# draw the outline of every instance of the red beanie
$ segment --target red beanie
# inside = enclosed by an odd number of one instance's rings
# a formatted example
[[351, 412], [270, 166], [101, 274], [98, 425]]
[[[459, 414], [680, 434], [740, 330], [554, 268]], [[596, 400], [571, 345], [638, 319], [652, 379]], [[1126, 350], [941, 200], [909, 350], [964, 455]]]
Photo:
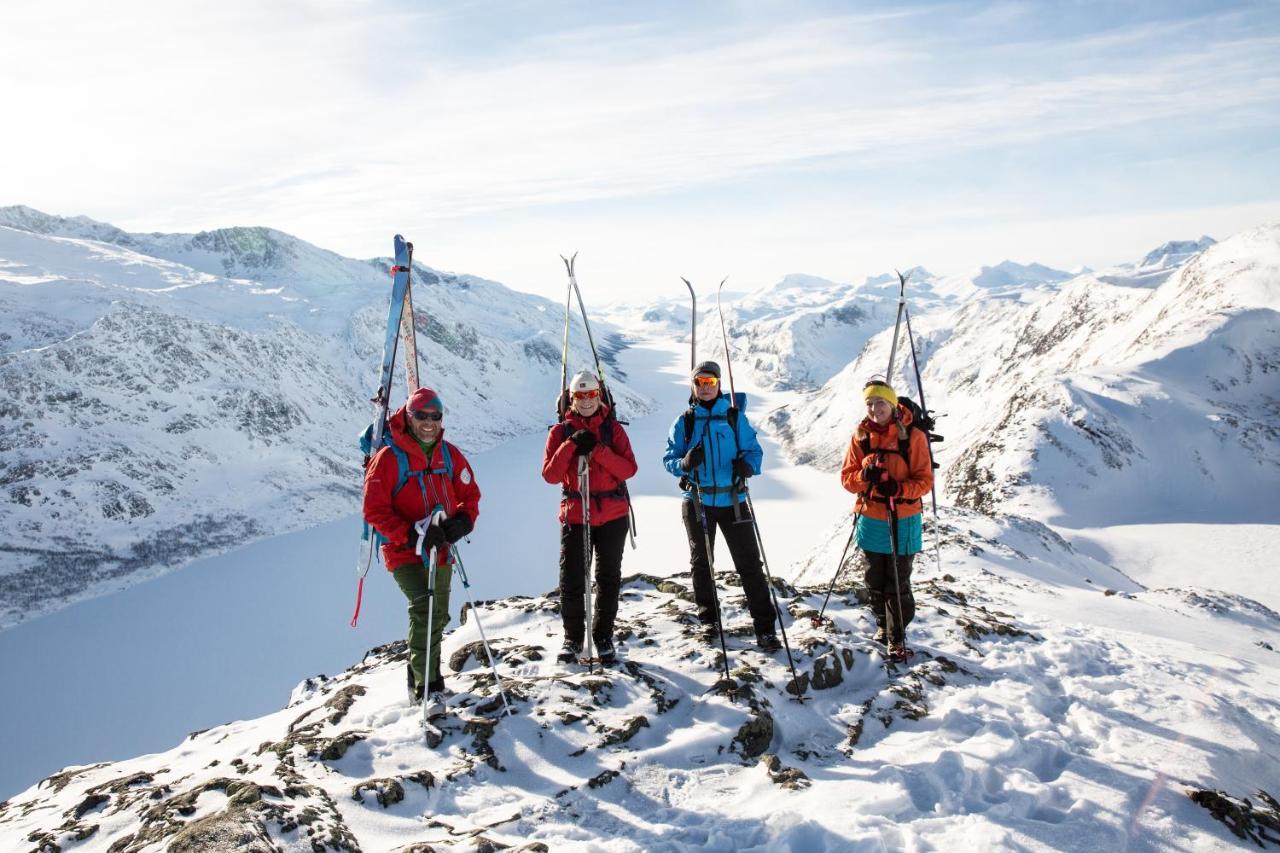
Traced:
[[416, 390], [409, 396], [406, 406], [406, 411], [412, 414], [413, 412], [433, 409], [443, 412], [443, 404], [437, 393], [432, 389], [423, 387]]

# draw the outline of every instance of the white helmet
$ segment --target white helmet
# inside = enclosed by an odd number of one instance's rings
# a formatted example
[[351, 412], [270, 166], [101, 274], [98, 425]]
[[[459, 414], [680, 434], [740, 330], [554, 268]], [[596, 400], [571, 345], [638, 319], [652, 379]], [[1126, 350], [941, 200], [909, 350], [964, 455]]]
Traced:
[[569, 389], [570, 393], [581, 391], [600, 390], [600, 384], [598, 378], [591, 371], [583, 370], [574, 375], [569, 385]]

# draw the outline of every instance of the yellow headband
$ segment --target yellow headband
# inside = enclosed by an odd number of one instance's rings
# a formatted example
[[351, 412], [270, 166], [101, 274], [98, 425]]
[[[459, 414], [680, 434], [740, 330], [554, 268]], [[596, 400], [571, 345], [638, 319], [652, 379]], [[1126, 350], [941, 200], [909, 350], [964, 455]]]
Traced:
[[865, 387], [863, 391], [864, 400], [868, 400], [874, 397], [882, 399], [894, 406], [898, 406], [898, 399], [892, 387], [886, 384], [876, 382]]

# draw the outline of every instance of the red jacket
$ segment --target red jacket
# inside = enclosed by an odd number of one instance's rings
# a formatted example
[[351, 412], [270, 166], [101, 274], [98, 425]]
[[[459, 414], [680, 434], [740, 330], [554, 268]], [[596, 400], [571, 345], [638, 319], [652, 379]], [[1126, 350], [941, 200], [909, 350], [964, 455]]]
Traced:
[[[846, 490], [858, 495], [854, 510], [870, 518], [888, 521], [888, 508], [886, 500], [877, 494], [868, 502], [867, 495], [870, 486], [865, 477], [866, 469], [877, 464], [899, 483], [900, 491], [894, 498], [899, 519], [922, 513], [922, 498], [931, 491], [933, 483], [933, 473], [926, 434], [920, 429], [909, 429], [909, 463], [899, 452], [899, 434], [897, 425], [891, 422], [886, 432], [877, 433], [869, 429], [870, 420], [865, 418], [855, 431], [845, 454], [841, 472], [841, 481]], [[900, 404], [898, 412], [899, 420], [904, 427], [912, 422], [911, 412]], [[865, 456], [861, 446], [862, 438], [870, 436], [871, 453]]]
[[591, 418], [585, 418], [570, 410], [564, 422], [551, 428], [546, 445], [542, 472], [545, 482], [561, 485], [566, 492], [560, 504], [559, 519], [561, 523], [582, 524], [582, 502], [578, 492], [578, 470], [576, 446], [568, 437], [579, 429], [587, 429], [596, 435], [597, 443], [589, 456], [589, 476], [592, 499], [590, 510], [592, 528], [628, 515], [628, 502], [622, 491], [624, 481], [635, 475], [637, 466], [628, 437], [620, 422], [613, 420], [610, 447], [600, 440], [601, 426], [608, 415], [608, 407], [602, 404]]
[[[363, 516], [387, 540], [382, 549], [384, 563], [388, 570], [409, 564], [421, 564], [418, 555], [408, 547], [409, 532], [416, 522], [426, 517], [431, 508], [427, 504], [428, 496], [433, 506], [439, 502], [448, 516], [464, 511], [474, 523], [477, 519], [481, 494], [468, 461], [457, 447], [445, 441], [443, 429], [429, 467], [421, 447], [405, 426], [405, 410], [402, 406], [387, 421], [387, 439], [408, 455], [410, 470], [445, 469], [442, 448], [447, 444], [454, 472], [451, 479], [444, 473], [428, 473], [423, 478], [426, 494], [416, 478], [409, 478], [399, 492], [393, 495], [400, 476], [399, 462], [389, 447], [384, 446], [375, 453], [367, 469], [364, 484]], [[441, 565], [449, 563], [448, 550], [440, 550], [437, 561]]]

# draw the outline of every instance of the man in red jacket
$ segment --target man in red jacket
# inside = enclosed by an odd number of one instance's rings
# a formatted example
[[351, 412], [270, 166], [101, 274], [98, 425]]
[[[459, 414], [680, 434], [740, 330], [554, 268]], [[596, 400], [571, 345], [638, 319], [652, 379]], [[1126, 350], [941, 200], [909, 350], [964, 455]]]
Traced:
[[[386, 539], [382, 549], [384, 563], [409, 601], [409, 686], [411, 702], [422, 701], [425, 687], [437, 712], [444, 712], [444, 684], [440, 669], [440, 645], [448, 617], [452, 562], [450, 546], [472, 531], [479, 509], [480, 492], [467, 459], [456, 446], [444, 440], [443, 405], [438, 395], [429, 388], [415, 390], [405, 405], [388, 419], [386, 444], [373, 456], [365, 476], [363, 509], [364, 519]], [[437, 548], [433, 606], [429, 573], [423, 562], [432, 547]], [[423, 521], [422, 557], [417, 553], [419, 521]], [[429, 630], [431, 638], [431, 660], [426, 661], [426, 641]]]
[[582, 652], [585, 629], [585, 589], [586, 577], [583, 512], [584, 496], [579, 493], [578, 458], [588, 458], [591, 541], [595, 557], [597, 591], [591, 635], [601, 663], [611, 664], [617, 661], [613, 640], [613, 628], [618, 606], [622, 555], [628, 531], [630, 503], [624, 482], [636, 473], [637, 467], [628, 436], [601, 398], [601, 387], [596, 375], [583, 370], [570, 381], [571, 406], [563, 422], [550, 429], [544, 454], [543, 477], [549, 483], [563, 486], [559, 515], [561, 526], [560, 582], [560, 604], [565, 643], [556, 660], [565, 663], [576, 661]]

